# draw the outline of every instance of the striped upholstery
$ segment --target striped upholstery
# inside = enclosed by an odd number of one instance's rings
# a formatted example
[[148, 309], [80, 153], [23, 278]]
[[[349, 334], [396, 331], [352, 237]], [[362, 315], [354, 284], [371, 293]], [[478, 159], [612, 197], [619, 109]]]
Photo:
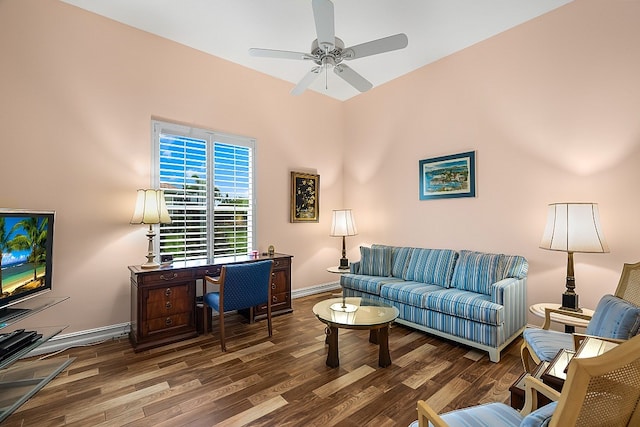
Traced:
[[499, 274], [503, 274], [502, 263], [503, 254], [489, 254], [463, 250], [460, 255], [455, 267], [452, 280], [452, 286], [460, 289], [484, 294], [491, 295], [491, 285], [500, 279]]
[[361, 256], [360, 263], [360, 274], [364, 275], [381, 276], [390, 276], [391, 272], [391, 260], [392, 250], [388, 247], [380, 247], [372, 248], [361, 246], [360, 251]]
[[528, 264], [525, 258], [521, 256], [513, 255], [503, 255], [502, 263], [503, 267], [503, 271], [501, 275], [498, 279], [510, 278], [514, 278], [521, 279], [526, 277], [528, 273]]
[[529, 345], [529, 347], [541, 361], [551, 361], [557, 354], [560, 349], [574, 349], [574, 344], [573, 335], [571, 334], [557, 331], [534, 328], [526, 328], [523, 333], [523, 338]]
[[373, 244], [371, 248], [382, 247], [391, 248], [392, 252], [392, 267], [391, 274], [393, 277], [402, 278], [405, 274], [409, 259], [413, 251], [413, 248], [407, 247], [401, 247], [389, 246], [377, 244]]
[[612, 295], [605, 295], [600, 300], [586, 329], [586, 334], [609, 338], [613, 338], [627, 340], [635, 336], [640, 325], [640, 308], [634, 304]]
[[[528, 266], [526, 259], [520, 256], [489, 254], [461, 250], [464, 259], [454, 250], [398, 247], [375, 244], [370, 249], [391, 248], [391, 277], [362, 274], [362, 260], [351, 264], [351, 273], [341, 275], [340, 282], [345, 296], [366, 297], [395, 306], [399, 311], [398, 320], [422, 330], [487, 351], [494, 362], [499, 361], [499, 350], [520, 335], [527, 321], [526, 289]], [[470, 284], [461, 284], [463, 280], [469, 280]], [[456, 273], [457, 284], [452, 282]], [[482, 291], [473, 292], [465, 287]]]
[[463, 318], [478, 322], [494, 325], [498, 325], [504, 323], [504, 306], [490, 302], [490, 296], [457, 289], [442, 290], [430, 293], [427, 300], [426, 308], [433, 311]]
[[[502, 403], [496, 402], [460, 409], [441, 415], [441, 418], [451, 427], [547, 427], [556, 408], [558, 402], [552, 402], [523, 417], [520, 412]], [[416, 419], [409, 427], [417, 427], [420, 425]], [[429, 422], [429, 426], [433, 425]]]
[[340, 276], [340, 285], [344, 288], [352, 289], [363, 292], [368, 294], [379, 295], [382, 284], [395, 282], [403, 280], [398, 278], [388, 277], [380, 277], [347, 273]]
[[405, 280], [423, 282], [425, 283], [439, 285], [443, 287], [449, 287], [451, 283], [451, 277], [458, 254], [454, 250], [436, 249], [428, 249], [414, 248], [411, 254], [405, 275], [403, 277]]
[[420, 307], [426, 307], [426, 302], [429, 295], [433, 292], [442, 289], [439, 285], [429, 285], [421, 282], [401, 281], [394, 283], [385, 283], [380, 289], [380, 296], [389, 300], [403, 303]]

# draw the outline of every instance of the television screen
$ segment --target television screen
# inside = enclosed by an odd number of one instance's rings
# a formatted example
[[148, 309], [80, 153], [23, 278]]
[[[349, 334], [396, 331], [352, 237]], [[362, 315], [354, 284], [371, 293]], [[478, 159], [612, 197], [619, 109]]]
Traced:
[[54, 211], [35, 211], [4, 209], [0, 208], [0, 319], [9, 316], [12, 310], [10, 306], [36, 295], [50, 290], [52, 286], [52, 258], [54, 219]]

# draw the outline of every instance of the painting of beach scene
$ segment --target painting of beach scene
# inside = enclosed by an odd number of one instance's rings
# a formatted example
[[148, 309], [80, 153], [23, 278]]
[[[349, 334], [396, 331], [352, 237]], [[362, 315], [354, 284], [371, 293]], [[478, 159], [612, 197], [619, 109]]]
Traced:
[[48, 218], [44, 216], [0, 216], [0, 269], [0, 306], [3, 299], [10, 299], [24, 293], [31, 293], [47, 286], [46, 273], [48, 249], [47, 240], [50, 236]]
[[456, 154], [421, 160], [419, 162], [420, 196], [420, 200], [425, 200], [443, 198], [468, 197], [475, 197], [475, 151]]

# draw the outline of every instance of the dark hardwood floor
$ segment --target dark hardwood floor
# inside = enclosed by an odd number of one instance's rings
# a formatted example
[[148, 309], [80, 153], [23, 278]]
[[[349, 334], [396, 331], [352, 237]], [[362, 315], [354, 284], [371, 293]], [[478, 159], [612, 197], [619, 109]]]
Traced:
[[89, 347], [73, 348], [53, 357], [76, 357], [75, 361], [67, 369], [5, 421], [2, 426], [303, 426], [406, 426], [416, 418], [415, 404], [418, 399], [425, 399], [439, 412], [491, 401], [509, 402], [509, 387], [523, 371], [519, 355], [520, 339], [503, 351], [500, 364], [490, 363], [487, 354], [398, 325], [392, 326], [389, 339], [392, 365], [386, 368], [378, 368], [378, 348], [368, 342], [368, 331], [339, 330], [340, 366], [334, 369], [326, 367], [325, 326], [312, 315], [311, 306], [331, 294], [320, 294], [293, 300], [294, 313], [275, 317], [273, 338], [268, 339], [265, 321], [249, 324], [239, 315], [227, 317], [228, 352], [221, 352], [216, 332], [193, 339], [136, 354], [125, 337]]

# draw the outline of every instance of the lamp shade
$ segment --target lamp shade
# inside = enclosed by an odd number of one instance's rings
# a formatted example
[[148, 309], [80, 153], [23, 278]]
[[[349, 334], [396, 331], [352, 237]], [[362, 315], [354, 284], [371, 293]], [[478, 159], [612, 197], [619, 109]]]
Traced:
[[332, 223], [331, 231], [330, 236], [352, 236], [357, 234], [357, 230], [351, 209], [344, 209], [342, 210], [333, 210]]
[[139, 189], [137, 193], [137, 199], [134, 213], [130, 222], [132, 224], [148, 224], [171, 223], [171, 219], [166, 204], [163, 190], [147, 189]]
[[541, 242], [540, 247], [544, 249], [567, 252], [598, 253], [610, 252], [601, 228], [597, 203], [555, 203], [549, 205], [546, 226]]

